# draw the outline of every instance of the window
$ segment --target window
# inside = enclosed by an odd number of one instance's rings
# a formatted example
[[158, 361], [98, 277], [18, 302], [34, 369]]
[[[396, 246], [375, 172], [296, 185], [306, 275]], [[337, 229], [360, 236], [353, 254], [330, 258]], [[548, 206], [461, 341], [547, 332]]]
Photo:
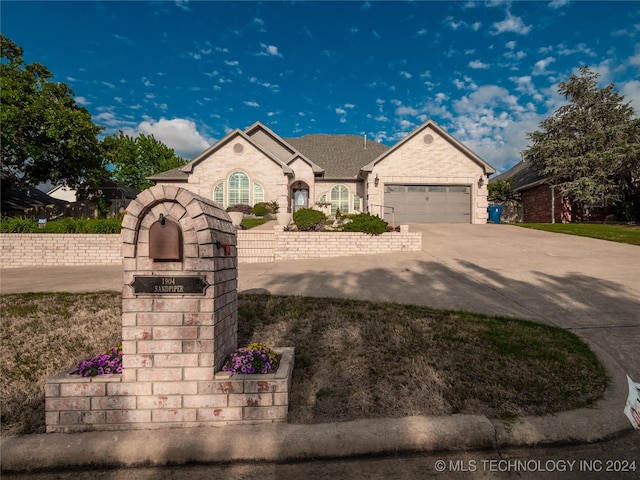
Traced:
[[240, 204], [249, 205], [250, 203], [249, 179], [247, 175], [241, 172], [235, 172], [229, 177], [228, 184], [228, 205], [231, 206]]
[[349, 192], [348, 188], [343, 185], [335, 185], [331, 190], [331, 213], [335, 214], [338, 209], [339, 209], [341, 213], [349, 213]]
[[358, 195], [354, 195], [353, 198], [353, 211], [360, 211], [361, 207], [361, 199]]
[[218, 183], [214, 188], [213, 194], [213, 198], [214, 202], [215, 202], [221, 206], [224, 206], [224, 183]]
[[257, 183], [253, 183], [253, 205], [264, 202], [264, 191], [263, 187], [259, 184]]

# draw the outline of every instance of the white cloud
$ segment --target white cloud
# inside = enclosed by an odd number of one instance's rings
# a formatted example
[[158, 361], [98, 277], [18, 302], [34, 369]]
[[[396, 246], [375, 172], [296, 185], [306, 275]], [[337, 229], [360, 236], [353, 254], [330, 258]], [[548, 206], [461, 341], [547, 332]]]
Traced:
[[412, 74], [406, 71], [401, 71], [400, 70], [399, 75], [406, 79], [410, 79], [412, 78]]
[[282, 58], [283, 56], [279, 51], [278, 47], [272, 45], [260, 44], [262, 51], [257, 54], [260, 56], [271, 56], [280, 57]]
[[634, 109], [636, 117], [640, 117], [640, 80], [630, 80], [621, 85], [620, 91], [625, 97], [625, 101], [629, 101]]
[[482, 62], [479, 60], [475, 60], [470, 62], [469, 62], [468, 66], [473, 69], [486, 69], [490, 68], [490, 65]]
[[128, 134], [135, 136], [140, 132], [147, 135], [151, 135], [173, 149], [177, 154], [186, 158], [191, 158], [202, 152], [212, 144], [216, 140], [204, 136], [198, 132], [195, 122], [191, 120], [179, 118], [174, 118], [170, 120], [161, 117], [158, 121], [152, 119], [146, 120], [140, 123], [136, 129], [128, 129]]
[[496, 35], [509, 32], [510, 33], [515, 33], [523, 35], [527, 35], [531, 31], [532, 27], [531, 25], [525, 25], [521, 18], [513, 15], [508, 11], [506, 13], [506, 17], [503, 21], [494, 23], [490, 32], [491, 34]]
[[548, 5], [550, 8], [557, 9], [561, 8], [569, 4], [569, 0], [552, 0]]
[[637, 53], [637, 54], [628, 58], [628, 64], [636, 67], [640, 67], [640, 53]]
[[257, 102], [253, 101], [244, 101], [244, 104], [250, 107], [254, 107], [256, 108], [260, 106]]
[[555, 61], [555, 57], [547, 57], [544, 59], [542, 59], [536, 62], [535, 61], [534, 68], [532, 74], [535, 75], [541, 75], [546, 74], [548, 73], [547, 69], [549, 65]]
[[74, 97], [75, 101], [80, 105], [86, 106], [91, 104], [92, 103], [85, 98], [87, 97], [80, 96], [76, 96], [78, 97]]

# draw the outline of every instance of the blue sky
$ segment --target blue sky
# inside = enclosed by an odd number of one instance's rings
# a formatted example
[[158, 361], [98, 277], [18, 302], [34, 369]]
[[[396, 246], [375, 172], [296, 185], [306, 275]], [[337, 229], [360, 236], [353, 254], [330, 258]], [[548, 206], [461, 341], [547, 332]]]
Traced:
[[527, 144], [526, 133], [534, 130], [565, 101], [557, 95], [557, 85], [586, 63], [599, 73], [602, 86], [613, 81], [640, 115], [640, 2], [571, 1], [403, 2], [222, 2], [180, 1], [26, 2], [3, 1], [0, 8], [2, 32], [23, 48], [26, 63], [40, 62], [52, 71], [55, 80], [70, 84], [77, 102], [86, 107], [106, 133], [153, 134], [188, 160], [235, 128], [244, 128], [259, 120], [285, 139], [310, 133], [357, 134], [391, 145], [428, 119], [433, 119], [501, 172], [516, 163]]

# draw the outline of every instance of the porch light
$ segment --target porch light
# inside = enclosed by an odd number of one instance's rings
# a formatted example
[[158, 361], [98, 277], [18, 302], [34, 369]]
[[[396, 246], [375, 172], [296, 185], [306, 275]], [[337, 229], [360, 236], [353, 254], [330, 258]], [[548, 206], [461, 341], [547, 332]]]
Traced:
[[379, 184], [379, 178], [377, 173], [376, 172], [376, 176], [374, 180], [374, 185], [377, 187]]
[[484, 184], [484, 177], [482, 176], [481, 175], [478, 181], [478, 187], [481, 188]]

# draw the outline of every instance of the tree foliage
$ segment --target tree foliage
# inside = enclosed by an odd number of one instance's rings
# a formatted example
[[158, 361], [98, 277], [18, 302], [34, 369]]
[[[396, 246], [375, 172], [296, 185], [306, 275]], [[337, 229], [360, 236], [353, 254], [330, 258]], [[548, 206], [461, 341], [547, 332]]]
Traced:
[[527, 135], [533, 143], [525, 153], [527, 158], [536, 169], [546, 176], [551, 185], [559, 187], [562, 196], [580, 209], [583, 216], [588, 218], [590, 208], [597, 205], [613, 205], [625, 202], [637, 202], [640, 191], [640, 119], [634, 117], [634, 110], [612, 84], [598, 89], [597, 82], [599, 75], [586, 66], [579, 69], [579, 74], [571, 76], [568, 81], [559, 84], [558, 91], [569, 103], [559, 108], [555, 113], [540, 124], [540, 130]]
[[135, 138], [121, 133], [107, 137], [102, 141], [106, 159], [113, 168], [111, 172], [112, 179], [120, 184], [142, 190], [152, 186], [153, 182], [146, 180], [149, 176], [184, 165], [186, 161], [175, 154], [173, 149], [167, 146], [152, 135], [146, 135], [141, 133]]
[[501, 204], [505, 204], [509, 202], [516, 202], [520, 200], [520, 195], [514, 188], [514, 178], [509, 178], [496, 181], [488, 184], [488, 198], [489, 202]]
[[2, 181], [4, 189], [13, 183], [34, 186], [44, 182], [73, 184], [99, 177], [104, 172], [99, 142], [97, 136], [102, 128], [93, 124], [89, 112], [77, 104], [73, 97], [74, 93], [66, 84], [51, 81], [52, 75], [45, 66], [38, 63], [26, 64], [22, 58], [23, 50], [8, 38], [0, 34], [1, 53], [0, 76], [0, 122], [2, 126], [0, 130]]

